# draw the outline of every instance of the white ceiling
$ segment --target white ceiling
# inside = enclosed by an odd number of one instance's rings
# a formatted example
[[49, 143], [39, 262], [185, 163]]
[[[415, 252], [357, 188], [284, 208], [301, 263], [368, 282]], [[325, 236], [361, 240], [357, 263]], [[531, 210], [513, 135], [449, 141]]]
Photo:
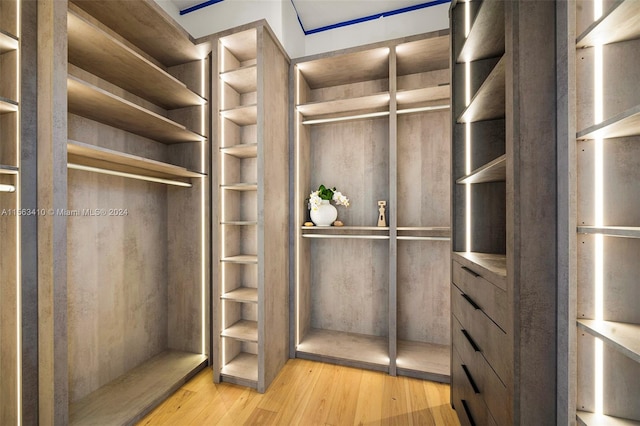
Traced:
[[[304, 30], [308, 31], [363, 18], [413, 6], [426, 3], [433, 0], [281, 0], [284, 1], [292, 1], [294, 5]], [[207, 2], [207, 0], [172, 0], [177, 6], [180, 11]], [[197, 10], [189, 13], [198, 14]], [[214, 4], [206, 7], [216, 7]]]

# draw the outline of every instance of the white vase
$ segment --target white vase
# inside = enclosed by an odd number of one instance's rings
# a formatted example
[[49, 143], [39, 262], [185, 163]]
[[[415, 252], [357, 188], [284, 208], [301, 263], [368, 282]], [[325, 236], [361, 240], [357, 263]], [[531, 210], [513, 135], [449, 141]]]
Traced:
[[336, 207], [331, 204], [329, 200], [322, 200], [320, 205], [317, 210], [311, 210], [310, 215], [311, 219], [316, 226], [331, 226], [337, 217], [337, 211]]

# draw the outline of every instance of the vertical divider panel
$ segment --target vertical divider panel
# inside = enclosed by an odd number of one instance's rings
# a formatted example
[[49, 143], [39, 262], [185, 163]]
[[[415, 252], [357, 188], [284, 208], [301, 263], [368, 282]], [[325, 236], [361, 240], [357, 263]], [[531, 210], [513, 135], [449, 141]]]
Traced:
[[389, 288], [388, 292], [389, 304], [389, 375], [396, 376], [397, 344], [397, 231], [398, 206], [397, 187], [398, 176], [397, 145], [397, 102], [396, 98], [397, 82], [397, 58], [395, 46], [390, 48], [389, 57], [389, 94], [390, 98], [389, 107], [389, 199], [387, 205], [387, 218], [389, 229]]

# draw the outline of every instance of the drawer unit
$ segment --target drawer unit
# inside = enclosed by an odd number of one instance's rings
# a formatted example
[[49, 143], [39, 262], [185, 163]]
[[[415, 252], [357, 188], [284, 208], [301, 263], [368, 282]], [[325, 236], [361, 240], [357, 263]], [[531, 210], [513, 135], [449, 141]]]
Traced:
[[497, 425], [484, 400], [483, 395], [476, 382], [476, 378], [471, 373], [468, 366], [463, 363], [455, 348], [452, 351], [452, 374], [453, 396], [453, 403], [456, 410], [463, 425]]
[[509, 406], [506, 386], [495, 373], [484, 357], [473, 336], [462, 326], [455, 316], [452, 320], [452, 335], [453, 345], [462, 363], [466, 366], [469, 373], [473, 379], [483, 398], [487, 407], [498, 424], [510, 424], [508, 405]]
[[481, 352], [483, 356], [504, 383], [508, 382], [507, 378], [510, 377], [511, 351], [510, 343], [507, 334], [494, 323], [471, 297], [465, 293], [456, 286], [452, 284], [451, 291], [451, 301], [452, 313], [462, 326], [472, 337]]
[[459, 289], [470, 297], [489, 318], [490, 318], [503, 330], [507, 330], [507, 298], [506, 291], [483, 277], [483, 271], [480, 267], [464, 265], [453, 260], [452, 265], [452, 280]]

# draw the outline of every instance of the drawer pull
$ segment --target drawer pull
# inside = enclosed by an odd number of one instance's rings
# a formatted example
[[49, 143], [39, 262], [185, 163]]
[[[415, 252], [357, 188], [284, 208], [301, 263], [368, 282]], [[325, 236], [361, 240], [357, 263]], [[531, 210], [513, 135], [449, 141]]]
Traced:
[[474, 421], [467, 404], [466, 401], [467, 400], [461, 400], [465, 413], [471, 425], [471, 426], [475, 426], [476, 425], [475, 421]]
[[464, 336], [467, 340], [474, 350], [476, 352], [480, 352], [480, 349], [472, 338], [466, 330], [462, 329], [461, 331]]
[[467, 378], [475, 393], [479, 395], [480, 391], [467, 368], [466, 365], [463, 365], [461, 366]]
[[462, 297], [476, 310], [481, 309], [480, 307], [471, 297], [464, 293], [462, 293]]
[[462, 266], [461, 268], [468, 273], [472, 275], [476, 278], [481, 277], [481, 275], [469, 268], [465, 266]]

